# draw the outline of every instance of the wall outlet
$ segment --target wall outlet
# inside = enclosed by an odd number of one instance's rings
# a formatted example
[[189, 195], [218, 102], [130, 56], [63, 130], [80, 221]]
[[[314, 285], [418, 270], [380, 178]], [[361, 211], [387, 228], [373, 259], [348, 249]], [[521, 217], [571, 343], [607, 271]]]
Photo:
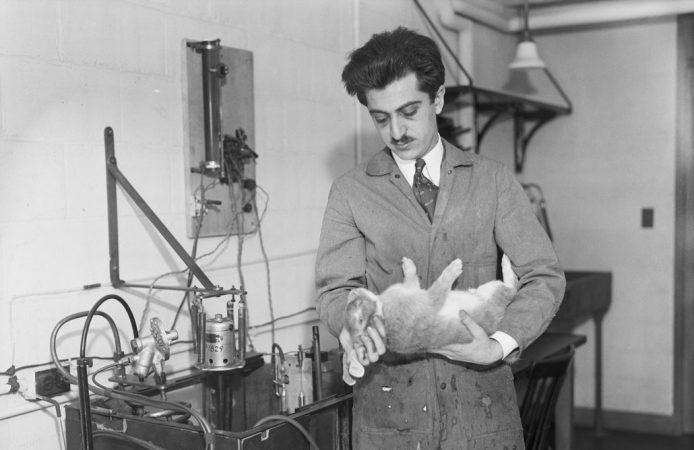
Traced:
[[[70, 391], [70, 384], [60, 373], [57, 368], [51, 368], [44, 370], [35, 372], [35, 390], [37, 395], [42, 396], [50, 397]], [[64, 366], [64, 367], [69, 373], [69, 366]]]

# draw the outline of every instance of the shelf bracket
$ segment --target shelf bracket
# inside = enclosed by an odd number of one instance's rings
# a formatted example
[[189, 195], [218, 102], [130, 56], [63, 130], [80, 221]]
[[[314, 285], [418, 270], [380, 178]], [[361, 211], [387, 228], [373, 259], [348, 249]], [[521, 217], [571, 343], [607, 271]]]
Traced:
[[521, 173], [524, 167], [527, 150], [530, 141], [539, 128], [551, 120], [554, 116], [546, 116], [541, 118], [536, 121], [526, 134], [526, 119], [518, 114], [514, 114], [514, 168], [516, 173]]
[[481, 148], [481, 144], [484, 137], [491, 127], [497, 123], [503, 118], [505, 111], [498, 111], [490, 117], [487, 120], [484, 124], [481, 129], [478, 133], [477, 139], [477, 143], [475, 149], [477, 154], [479, 154]]
[[[127, 283], [120, 279], [119, 250], [117, 204], [116, 185], [119, 184], [136, 205], [145, 215], [170, 246], [178, 255], [188, 268], [204, 287], [206, 291], [217, 291], [221, 289], [214, 285], [192, 257], [185, 250], [136, 190], [117, 166], [115, 155], [114, 135], [111, 126], [104, 129], [107, 184], [107, 201], [109, 240], [110, 280], [114, 287], [127, 287], [150, 288], [150, 285], [143, 285]], [[195, 291], [200, 289], [194, 288], [151, 286], [160, 289]]]

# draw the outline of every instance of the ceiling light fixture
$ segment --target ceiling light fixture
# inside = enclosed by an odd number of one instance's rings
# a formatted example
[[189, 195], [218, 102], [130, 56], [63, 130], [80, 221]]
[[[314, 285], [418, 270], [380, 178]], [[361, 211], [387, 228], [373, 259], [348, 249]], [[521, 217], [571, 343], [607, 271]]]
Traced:
[[539, 53], [536, 44], [532, 38], [529, 26], [529, 0], [526, 0], [523, 7], [523, 15], [524, 25], [522, 37], [517, 46], [515, 58], [509, 65], [509, 69], [513, 71], [537, 69], [543, 70], [562, 97], [567, 104], [570, 113], [572, 107], [572, 103], [549, 70], [544, 61], [539, 57]]
[[536, 43], [533, 40], [530, 32], [528, 20], [529, 12], [529, 1], [526, 0], [523, 9], [524, 28], [522, 38], [517, 47], [516, 51], [516, 55], [513, 61], [509, 65], [510, 70], [534, 69], [541, 69], [546, 67], [546, 65], [539, 56]]

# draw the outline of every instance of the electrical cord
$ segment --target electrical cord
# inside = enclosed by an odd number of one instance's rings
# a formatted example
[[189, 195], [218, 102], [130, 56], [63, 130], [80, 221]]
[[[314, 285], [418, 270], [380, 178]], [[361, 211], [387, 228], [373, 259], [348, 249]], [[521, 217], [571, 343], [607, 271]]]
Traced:
[[[275, 323], [280, 321], [294, 317], [310, 311], [314, 311], [317, 309], [314, 307], [308, 307], [300, 311], [283, 316], [278, 317], [274, 319]], [[268, 326], [273, 324], [272, 320], [257, 325], [249, 326], [248, 328], [249, 330], [263, 327]]]
[[[205, 193], [214, 186], [218, 182], [216, 180], [206, 187], [204, 184], [204, 174], [201, 170], [200, 179], [200, 184], [194, 195], [195, 196], [199, 190], [200, 194], [200, 210], [196, 217], [197, 218], [191, 256], [192, 260], [197, 260], [197, 251], [199, 240], [204, 218], [205, 198]], [[190, 297], [190, 292], [185, 292], [180, 302], [172, 324], [171, 329], [175, 329], [178, 320], [183, 306]], [[188, 270], [188, 274], [187, 278], [186, 287], [191, 288], [194, 275], [192, 271]]]
[[[37, 363], [18, 367], [12, 366], [5, 372], [0, 372], [0, 376], [7, 376], [11, 377], [14, 376], [14, 373], [30, 369], [41, 367], [56, 363], [52, 360], [41, 363]], [[104, 360], [113, 361], [114, 357], [100, 356], [89, 356], [86, 358], [94, 360]], [[63, 363], [71, 361], [76, 358], [63, 358], [59, 359], [59, 363]], [[192, 341], [177, 341], [170, 344], [173, 345], [184, 343], [192, 343]], [[132, 353], [127, 353], [123, 355], [126, 356], [130, 355]]]
[[307, 441], [309, 445], [312, 450], [320, 450], [314, 439], [313, 439], [305, 428], [297, 421], [287, 416], [279, 415], [270, 415], [261, 419], [254, 424], [253, 428], [266, 423], [274, 420], [286, 422], [295, 427], [303, 436]]
[[[257, 222], [257, 229], [260, 247], [265, 265], [267, 281], [267, 291], [269, 308], [271, 327], [271, 342], [276, 343], [275, 334], [275, 319], [271, 288], [270, 268], [269, 259], [264, 244], [262, 232], [261, 222], [257, 207], [256, 196], [254, 195], [252, 199], [252, 203]], [[265, 204], [266, 208], [269, 201], [269, 197]]]

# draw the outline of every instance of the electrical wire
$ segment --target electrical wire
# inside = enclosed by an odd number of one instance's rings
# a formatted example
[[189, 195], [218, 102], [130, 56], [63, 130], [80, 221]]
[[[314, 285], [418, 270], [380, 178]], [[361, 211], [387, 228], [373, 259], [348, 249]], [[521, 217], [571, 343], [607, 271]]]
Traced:
[[297, 421], [287, 416], [279, 415], [270, 415], [261, 419], [254, 424], [253, 428], [266, 423], [274, 420], [286, 422], [295, 427], [303, 436], [307, 441], [311, 449], [316, 450], [320, 450], [314, 439], [313, 439], [305, 428]]
[[[273, 303], [272, 298], [271, 285], [270, 268], [269, 259], [265, 247], [263, 237], [260, 217], [257, 206], [256, 197], [253, 195], [252, 203], [257, 222], [257, 230], [260, 247], [265, 265], [267, 281], [267, 291], [269, 308], [271, 327], [271, 341], [274, 345], [276, 341], [275, 336], [275, 320]], [[269, 201], [269, 197], [265, 204], [266, 208]]]
[[[317, 309], [314, 307], [308, 307], [300, 311], [283, 316], [278, 317], [274, 319], [274, 323], [297, 316], [310, 311], [314, 311]], [[256, 325], [250, 326], [249, 325], [248, 329], [254, 329], [263, 327], [268, 326], [273, 324], [273, 321], [269, 321], [267, 322]]]
[[[200, 202], [201, 206], [199, 212], [196, 216], [197, 218], [191, 255], [192, 259], [196, 260], [198, 245], [204, 219], [205, 197], [205, 193], [217, 183], [216, 179], [206, 187], [204, 184], [204, 175], [201, 170], [200, 179], [200, 184], [194, 195], [194, 197], [199, 190], [200, 194]], [[190, 299], [191, 293], [189, 292], [185, 292], [180, 302], [172, 324], [171, 329], [175, 329], [178, 320], [183, 306]], [[186, 285], [186, 287], [190, 288], [194, 277], [192, 271], [188, 270], [188, 275]]]
[[[185, 268], [187, 269], [183, 269], [162, 274], [153, 279], [150, 284], [146, 298], [145, 305], [142, 312], [140, 320], [140, 325], [139, 327], [140, 333], [144, 333], [146, 329], [146, 319], [149, 314], [150, 309], [151, 305], [151, 301], [153, 297], [152, 293], [157, 282], [161, 279], [168, 276], [176, 275], [185, 273], [189, 269]], [[186, 293], [183, 295], [187, 295], [187, 291]]]
[[[200, 192], [200, 208], [199, 212], [196, 216], [197, 218], [193, 246], [191, 253], [191, 259], [196, 260], [197, 249], [204, 216], [204, 209], [206, 204], [205, 197], [205, 193], [214, 187], [218, 183], [216, 179], [207, 186], [204, 185], [204, 174], [201, 170], [200, 175], [200, 184], [193, 193], [195, 199]], [[188, 268], [170, 272], [160, 275], [153, 280], [150, 285], [141, 317], [140, 324], [140, 332], [144, 333], [146, 325], [146, 319], [149, 313], [153, 296], [152, 293], [157, 281], [163, 277], [188, 272], [186, 287], [190, 288], [192, 286], [193, 274]], [[181, 310], [183, 305], [190, 296], [190, 292], [184, 292], [183, 296], [176, 313], [171, 329], [175, 328]]]
[[[239, 201], [243, 202], [243, 191], [241, 188], [239, 193], [235, 195], [234, 183], [229, 182], [228, 187], [229, 198], [232, 209], [231, 231], [236, 229], [238, 242], [237, 249], [237, 269], [239, 280], [241, 290], [245, 290], [245, 282], [242, 267], [242, 260], [243, 248], [245, 240], [244, 230], [245, 220], [245, 216], [242, 211], [236, 210], [236, 205], [238, 205]], [[233, 171], [240, 180], [244, 171], [239, 168], [233, 160], [229, 162], [225, 158], [225, 163], [227, 167], [227, 173]]]
[[[12, 377], [14, 373], [25, 370], [30, 369], [41, 367], [52, 364], [55, 364], [55, 360], [52, 360], [41, 363], [37, 363], [28, 365], [21, 366], [16, 368], [13, 366], [10, 367], [7, 372], [0, 372], [0, 376], [7, 376]], [[104, 356], [88, 356], [87, 359], [98, 360], [104, 360], [113, 361], [115, 357], [111, 356], [110, 357]], [[58, 360], [60, 364], [74, 360], [76, 357], [71, 358], [63, 358]], [[177, 341], [170, 344], [173, 345], [184, 343], [192, 343], [192, 341]], [[122, 356], [128, 356], [133, 353], [126, 353]]]

